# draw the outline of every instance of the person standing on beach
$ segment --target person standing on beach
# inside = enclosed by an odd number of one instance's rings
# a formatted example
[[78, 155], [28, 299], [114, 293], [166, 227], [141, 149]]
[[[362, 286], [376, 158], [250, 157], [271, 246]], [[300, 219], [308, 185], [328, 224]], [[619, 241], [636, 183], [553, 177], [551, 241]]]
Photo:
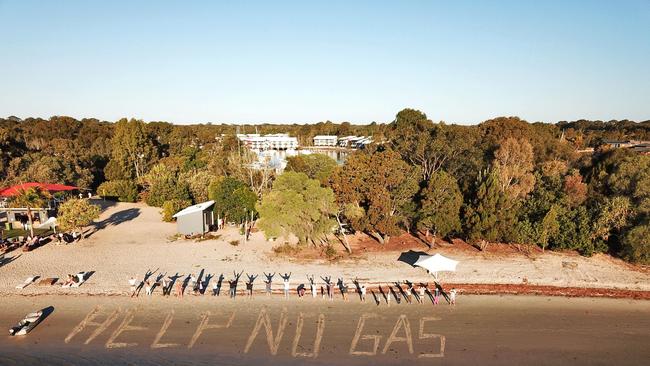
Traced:
[[230, 290], [229, 288], [230, 294], [230, 298], [235, 298], [236, 296], [236, 290], [240, 276], [244, 273], [243, 272], [237, 273], [233, 270], [234, 279], [230, 281], [229, 282]]
[[367, 290], [365, 285], [363, 284], [361, 284], [360, 287], [361, 297], [361, 301], [364, 302], [366, 301], [366, 294]]
[[270, 297], [272, 293], [272, 280], [275, 275], [275, 273], [271, 274], [267, 274], [264, 272], [262, 273], [266, 276], [266, 281], [264, 281], [264, 282], [266, 286], [266, 293], [267, 297]]
[[347, 292], [348, 294], [348, 287], [343, 281], [343, 279], [339, 278], [337, 283], [339, 287], [342, 297], [344, 301], [348, 301]]
[[132, 276], [129, 280], [130, 287], [132, 295], [132, 298], [134, 293], [135, 295], [136, 289], [136, 284], [137, 280], [133, 277]]
[[333, 300], [333, 284], [331, 281], [331, 276], [327, 276], [325, 277], [321, 277], [321, 279], [325, 282], [326, 286], [326, 290], [327, 296], [329, 300]]
[[284, 295], [285, 299], [288, 299], [289, 295], [290, 285], [289, 280], [292, 273], [291, 271], [289, 274], [285, 273], [284, 275], [280, 275], [283, 279], [283, 283]]
[[317, 294], [317, 291], [316, 286], [314, 282], [314, 278], [313, 274], [310, 278], [310, 276], [307, 276], [310, 284], [310, 289], [312, 296], [312, 298], [316, 298]]
[[246, 284], [247, 291], [248, 293], [248, 297], [249, 299], [253, 297], [253, 286], [254, 280], [259, 276], [257, 275], [250, 275], [246, 274], [248, 281]]
[[450, 305], [455, 305], [456, 303], [456, 296], [457, 292], [455, 288], [452, 288], [449, 293], [450, 303]]
[[176, 292], [176, 296], [182, 299], [183, 297], [183, 287], [181, 282], [179, 281], [177, 281], [175, 286]]

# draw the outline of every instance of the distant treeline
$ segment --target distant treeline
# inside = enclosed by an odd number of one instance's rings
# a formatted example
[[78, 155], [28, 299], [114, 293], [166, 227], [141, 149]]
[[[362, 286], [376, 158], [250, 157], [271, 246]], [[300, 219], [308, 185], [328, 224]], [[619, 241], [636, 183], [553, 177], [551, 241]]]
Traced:
[[[329, 245], [332, 225], [364, 232], [383, 242], [406, 229], [430, 243], [437, 237], [462, 237], [482, 249], [491, 242], [513, 243], [525, 250], [531, 245], [552, 249], [573, 249], [587, 255], [605, 251], [639, 262], [650, 262], [650, 157], [625, 149], [609, 149], [603, 140], [650, 140], [650, 121], [585, 121], [531, 124], [516, 117], [500, 117], [472, 126], [435, 123], [419, 110], [407, 109], [400, 111], [392, 122], [363, 125], [327, 122], [299, 125], [244, 125], [212, 124], [180, 125], [124, 119], [113, 123], [91, 119], [78, 120], [68, 117], [53, 117], [48, 120], [8, 118], [0, 120], [0, 180], [3, 186], [28, 181], [72, 184], [126, 201], [142, 200], [153, 206], [163, 207], [163, 218], [171, 221], [171, 214], [188, 204], [215, 198], [220, 216], [241, 223], [256, 215], [266, 235], [295, 234], [304, 244]], [[310, 145], [314, 135], [369, 135], [378, 143], [350, 155], [341, 168], [323, 156], [290, 158], [288, 172], [277, 177], [274, 172], [254, 169], [251, 164], [257, 158], [241, 147], [233, 134], [238, 133], [287, 133], [298, 138], [301, 145]], [[589, 146], [595, 149], [593, 153], [578, 153]]]
[[[33, 118], [20, 119], [16, 117], [0, 118], [0, 182], [5, 185], [23, 181], [44, 181], [71, 184], [86, 188], [95, 188], [105, 180], [103, 170], [110, 158], [112, 149], [111, 141], [116, 124], [91, 118], [79, 120], [63, 116], [54, 116], [49, 119]], [[267, 124], [249, 125], [215, 124], [176, 125], [165, 122], [146, 122], [146, 131], [156, 152], [157, 158], [178, 155], [189, 146], [214, 147], [218, 142], [217, 138], [223, 134], [248, 133], [287, 133], [298, 138], [300, 145], [310, 146], [315, 135], [346, 135], [373, 136], [377, 142], [385, 139], [389, 122], [360, 125], [327, 121], [313, 124]], [[514, 121], [526, 124], [533, 130], [549, 137], [560, 138], [564, 132], [564, 137], [574, 149], [596, 147], [604, 140], [624, 140], [629, 139], [650, 140], [650, 120], [638, 123], [631, 121], [595, 121], [581, 120], [570, 122], [563, 121], [556, 124], [527, 123], [516, 118], [497, 118], [477, 125], [468, 126], [454, 125], [457, 129], [466, 130], [470, 133], [488, 130], [500, 121]], [[486, 135], [494, 135], [489, 130]]]

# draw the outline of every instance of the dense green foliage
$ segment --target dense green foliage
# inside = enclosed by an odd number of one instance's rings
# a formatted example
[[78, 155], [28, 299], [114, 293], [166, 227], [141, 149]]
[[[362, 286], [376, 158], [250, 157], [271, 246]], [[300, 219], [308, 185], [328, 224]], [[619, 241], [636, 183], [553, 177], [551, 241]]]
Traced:
[[138, 197], [138, 188], [136, 184], [132, 181], [126, 180], [115, 180], [113, 181], [107, 181], [101, 184], [97, 189], [99, 195], [105, 198], [112, 199], [116, 199], [122, 202], [135, 202]]
[[71, 198], [62, 203], [58, 208], [57, 223], [63, 231], [70, 231], [74, 230], [82, 233], [81, 238], [83, 238], [83, 229], [86, 226], [90, 225], [93, 221], [99, 217], [100, 209], [97, 205], [92, 204], [86, 199]]
[[[331, 219], [345, 227], [368, 233], [382, 242], [406, 229], [415, 235], [458, 236], [482, 247], [492, 241], [536, 245], [545, 249], [573, 249], [586, 255], [604, 251], [638, 262], [649, 263], [648, 230], [650, 219], [650, 157], [625, 149], [609, 149], [604, 140], [650, 140], [650, 122], [612, 121], [577, 121], [552, 124], [527, 122], [515, 117], [498, 117], [474, 126], [452, 125], [434, 121], [418, 110], [406, 109], [399, 112], [392, 122], [357, 125], [327, 122], [305, 125], [244, 125], [208, 124], [180, 126], [166, 123], [122, 119], [116, 123], [56, 116], [47, 120], [31, 118], [23, 120], [13, 117], [0, 120], [0, 180], [3, 186], [29, 181], [70, 184], [96, 190], [99, 194], [131, 202], [139, 199], [172, 213], [183, 205], [217, 198], [219, 212], [237, 222], [258, 203], [267, 200], [280, 178], [274, 171], [252, 169], [256, 157], [240, 145], [233, 133], [288, 133], [297, 137], [302, 146], [311, 146], [313, 136], [323, 134], [372, 136], [376, 144], [350, 155], [343, 166], [337, 168], [331, 159], [316, 154], [288, 159], [287, 173], [301, 172], [334, 192], [334, 206], [319, 211], [319, 215], [302, 217], [301, 225], [272, 224], [262, 216], [261, 223], [272, 232], [300, 232], [304, 240], [324, 240]], [[280, 196], [281, 183], [272, 195]], [[299, 186], [282, 191], [300, 191]], [[320, 197], [311, 204], [318, 208]], [[280, 221], [290, 218], [276, 214]]]
[[444, 237], [454, 232], [459, 232], [461, 228], [460, 216], [460, 212], [463, 202], [463, 198], [455, 178], [444, 171], [438, 171], [431, 176], [427, 186], [421, 190], [419, 199], [420, 205], [418, 212], [418, 220], [417, 224], [418, 228], [427, 232], [431, 232], [435, 236], [440, 236]]
[[173, 215], [185, 208], [191, 205], [191, 200], [173, 199], [165, 201], [162, 205], [162, 210], [161, 214], [162, 216], [162, 220], [166, 222], [170, 222], [174, 221]]
[[241, 223], [255, 215], [255, 204], [258, 198], [246, 184], [236, 179], [229, 177], [223, 179], [210, 184], [208, 191], [208, 195], [210, 199], [215, 201], [214, 210], [217, 216], [223, 218], [225, 222]]
[[332, 180], [332, 186], [340, 204], [347, 206], [345, 214], [355, 230], [366, 232], [374, 237], [382, 244], [392, 236], [399, 234], [401, 226], [410, 226], [414, 215], [413, 197], [418, 191], [417, 179], [415, 169], [400, 159], [400, 155], [390, 150], [380, 152], [355, 154], [348, 158], [345, 165], [334, 173]]
[[299, 155], [287, 158], [287, 165], [285, 169], [288, 171], [292, 171], [305, 173], [310, 179], [315, 179], [321, 182], [321, 184], [326, 185], [332, 173], [337, 165], [336, 161], [326, 155], [320, 154], [311, 154], [307, 155]]
[[325, 243], [327, 234], [331, 233], [336, 224], [331, 218], [335, 211], [334, 194], [330, 188], [321, 187], [320, 182], [309, 178], [305, 173], [285, 172], [276, 179], [271, 190], [256, 207], [260, 215], [259, 226], [264, 232], [267, 237], [277, 237], [292, 234], [296, 236], [300, 243]]

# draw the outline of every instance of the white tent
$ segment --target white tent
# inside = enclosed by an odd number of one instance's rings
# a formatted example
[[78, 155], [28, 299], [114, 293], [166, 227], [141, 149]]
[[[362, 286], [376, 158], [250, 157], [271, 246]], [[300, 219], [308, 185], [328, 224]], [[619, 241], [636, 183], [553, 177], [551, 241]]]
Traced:
[[459, 262], [443, 256], [439, 254], [436, 254], [432, 256], [426, 255], [420, 255], [418, 259], [413, 265], [427, 269], [437, 280], [437, 272], [449, 271], [454, 272], [456, 269], [456, 267]]

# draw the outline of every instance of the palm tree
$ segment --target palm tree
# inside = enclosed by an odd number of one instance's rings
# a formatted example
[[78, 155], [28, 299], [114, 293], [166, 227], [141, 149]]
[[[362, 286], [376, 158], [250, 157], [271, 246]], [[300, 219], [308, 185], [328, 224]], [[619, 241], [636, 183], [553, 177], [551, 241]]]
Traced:
[[11, 204], [12, 207], [27, 208], [27, 214], [30, 226], [30, 233], [32, 237], [34, 236], [32, 208], [41, 208], [46, 206], [50, 196], [49, 192], [38, 187], [30, 187], [32, 188], [23, 189], [12, 199]]

